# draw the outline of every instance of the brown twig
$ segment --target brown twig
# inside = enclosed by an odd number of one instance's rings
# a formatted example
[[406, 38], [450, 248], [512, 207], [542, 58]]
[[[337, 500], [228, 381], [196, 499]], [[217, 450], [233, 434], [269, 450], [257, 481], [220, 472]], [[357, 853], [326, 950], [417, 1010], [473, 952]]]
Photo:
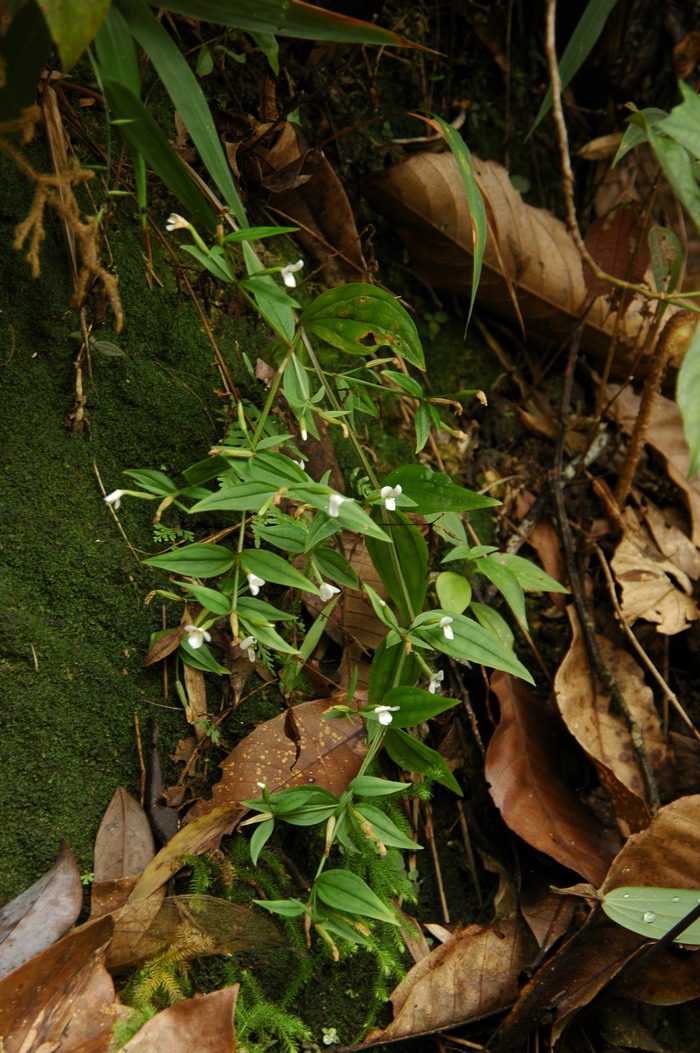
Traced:
[[428, 800], [423, 803], [423, 823], [425, 834], [431, 853], [436, 880], [439, 899], [443, 915], [443, 920], [446, 925], [450, 923], [450, 916], [445, 894], [440, 863], [435, 840], [432, 816], [432, 806]]

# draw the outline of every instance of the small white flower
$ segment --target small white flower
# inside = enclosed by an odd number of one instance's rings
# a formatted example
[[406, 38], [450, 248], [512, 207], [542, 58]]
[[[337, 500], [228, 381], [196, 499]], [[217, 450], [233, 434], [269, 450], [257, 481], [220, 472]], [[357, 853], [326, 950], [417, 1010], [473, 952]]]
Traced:
[[375, 708], [374, 712], [377, 716], [379, 723], [385, 726], [391, 724], [393, 717], [391, 716], [392, 712], [399, 711], [400, 707], [398, 706], [391, 707], [391, 706], [380, 705]]
[[431, 675], [428, 687], [429, 693], [434, 694], [439, 693], [439, 689], [444, 679], [444, 671], [441, 670]]
[[292, 458], [292, 459], [296, 465], [297, 464], [302, 470], [305, 470], [305, 463], [303, 460], [299, 459]]
[[323, 582], [320, 586], [320, 596], [324, 603], [332, 599], [333, 596], [340, 593], [340, 589], [328, 583]]
[[124, 492], [119, 488], [103, 498], [105, 502], [116, 510], [119, 509]]
[[239, 644], [240, 649], [246, 654], [250, 662], [253, 663], [256, 661], [255, 648], [257, 641], [255, 637], [251, 635], [243, 639]]
[[303, 442], [307, 441], [308, 437], [308, 433], [306, 428], [302, 427], [300, 430], [300, 435]]
[[380, 497], [384, 500], [386, 509], [393, 512], [396, 508], [396, 497], [402, 493], [402, 486], [397, 484], [395, 487], [385, 486], [381, 488]]
[[296, 287], [297, 283], [295, 276], [296, 272], [300, 271], [304, 265], [304, 261], [300, 258], [296, 263], [283, 266], [280, 271], [284, 284], [287, 288], [292, 288]]
[[166, 222], [166, 230], [170, 232], [179, 229], [190, 229], [191, 225], [185, 218], [173, 212], [168, 218]]
[[264, 782], [258, 781], [257, 783], [256, 781], [256, 786], [261, 789], [264, 790], [266, 789], [266, 783]]
[[261, 587], [265, 585], [265, 580], [258, 576], [250, 572], [247, 576], [248, 584], [252, 595], [257, 596]]
[[331, 494], [329, 500], [328, 515], [336, 519], [339, 515], [340, 508], [342, 504], [353, 500], [338, 494]]
[[209, 632], [192, 624], [184, 626], [184, 631], [187, 635], [189, 644], [192, 649], [199, 649], [205, 641], [208, 642], [212, 639]]
[[454, 632], [451, 626], [453, 621], [452, 617], [446, 616], [439, 621], [439, 627], [442, 628], [444, 635], [447, 640], [454, 640]]

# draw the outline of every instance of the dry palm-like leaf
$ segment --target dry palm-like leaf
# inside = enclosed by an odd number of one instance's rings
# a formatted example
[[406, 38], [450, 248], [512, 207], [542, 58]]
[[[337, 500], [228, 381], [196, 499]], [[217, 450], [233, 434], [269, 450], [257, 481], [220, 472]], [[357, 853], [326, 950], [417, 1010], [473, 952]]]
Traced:
[[603, 880], [616, 848], [615, 840], [563, 781], [556, 759], [559, 754], [555, 728], [542, 703], [529, 692], [523, 683], [507, 674], [498, 672], [491, 679], [491, 688], [499, 700], [502, 717], [487, 749], [485, 771], [492, 797], [508, 826], [531, 845], [598, 886]]
[[211, 801], [199, 801], [188, 814], [199, 822], [213, 807], [227, 805], [230, 810], [240, 806], [242, 799], [259, 796], [258, 783], [265, 783], [270, 792], [302, 784], [317, 784], [340, 796], [358, 771], [364, 754], [364, 726], [359, 719], [324, 719], [323, 715], [328, 709], [328, 700], [314, 700], [295, 706], [293, 710], [294, 728], [290, 727], [287, 713], [282, 713], [257, 727], [239, 743], [222, 763], [222, 778], [214, 787]]
[[[580, 255], [564, 224], [549, 212], [526, 205], [511, 183], [506, 169], [496, 163], [472, 157], [475, 175], [486, 198], [491, 225], [478, 292], [479, 302], [496, 313], [518, 323], [520, 314], [528, 331], [550, 343], [563, 343], [571, 334], [583, 315], [587, 292]], [[370, 202], [389, 218], [409, 250], [418, 274], [430, 283], [462, 295], [471, 285], [473, 236], [466, 194], [456, 161], [451, 154], [421, 153], [373, 178], [365, 189]], [[598, 296], [587, 315], [581, 347], [604, 361], [617, 318], [604, 296]], [[619, 328], [620, 354], [615, 368], [625, 372], [647, 333], [650, 319], [641, 300], [627, 305]], [[518, 310], [513, 303], [513, 287], [517, 297]]]
[[199, 1053], [234, 1053], [236, 1043], [233, 1019], [239, 984], [190, 999], [165, 1009], [149, 1020], [132, 1039], [122, 1047], [124, 1053], [190, 1053], [195, 1050]]
[[0, 911], [0, 977], [7, 975], [34, 956], [39, 954], [61, 937], [77, 919], [82, 905], [82, 886], [76, 861], [68, 845], [62, 840], [58, 858], [52, 869]]
[[[567, 610], [572, 627], [572, 641], [555, 677], [555, 692], [559, 709], [569, 730], [595, 764], [600, 781], [613, 802], [617, 816], [635, 832], [648, 826], [650, 815], [647, 807], [643, 777], [626, 724], [612, 706], [610, 695], [599, 683], [589, 660], [582, 629], [574, 608], [570, 606]], [[658, 771], [668, 759], [668, 752], [654, 704], [652, 690], [646, 685], [643, 673], [632, 656], [605, 637], [597, 635], [596, 640], [604, 663], [612, 673], [628, 706], [642, 733], [648, 757], [653, 768]]]

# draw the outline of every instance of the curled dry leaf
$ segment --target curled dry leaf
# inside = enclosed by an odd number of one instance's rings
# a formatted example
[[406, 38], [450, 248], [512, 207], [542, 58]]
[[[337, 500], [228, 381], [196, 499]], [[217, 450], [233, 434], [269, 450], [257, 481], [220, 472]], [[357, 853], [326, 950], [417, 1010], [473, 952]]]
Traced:
[[7, 975], [30, 959], [39, 954], [61, 937], [76, 920], [82, 907], [83, 891], [78, 868], [73, 854], [65, 841], [61, 841], [59, 853], [56, 863], [45, 875], [3, 908], [0, 912], [0, 977]]
[[[590, 663], [581, 626], [574, 607], [567, 608], [572, 630], [572, 641], [555, 677], [555, 695], [560, 712], [569, 730], [595, 764], [601, 783], [610, 797], [617, 815], [634, 831], [645, 828], [650, 820], [643, 777], [626, 724], [621, 716], [612, 707], [610, 694], [600, 684]], [[657, 772], [668, 761], [668, 751], [662, 732], [651, 689], [645, 682], [643, 673], [632, 656], [606, 637], [595, 636], [602, 659], [615, 678], [632, 715], [640, 728], [652, 768]]]
[[487, 749], [485, 771], [492, 797], [504, 820], [511, 829], [530, 844], [596, 885], [602, 883], [617, 846], [616, 840], [565, 784], [557, 763], [559, 751], [555, 727], [543, 704], [530, 693], [522, 682], [501, 671], [491, 677], [491, 688], [500, 702], [501, 718]]
[[[561, 343], [568, 338], [581, 318], [587, 295], [580, 255], [564, 224], [549, 212], [526, 205], [512, 185], [507, 170], [496, 163], [472, 157], [475, 175], [486, 198], [490, 224], [478, 297], [482, 305], [514, 322], [520, 321], [511, 297], [513, 286], [526, 329], [549, 343]], [[370, 202], [391, 221], [410, 252], [417, 271], [427, 282], [465, 295], [471, 286], [473, 234], [466, 194], [456, 161], [450, 153], [421, 153], [369, 181], [365, 189]], [[601, 360], [605, 357], [617, 320], [603, 296], [597, 297], [586, 317], [581, 347]], [[619, 326], [620, 350], [615, 369], [626, 372], [649, 328], [650, 315], [643, 310], [644, 301], [628, 304]]]
[[233, 1018], [239, 983], [206, 995], [199, 996], [169, 1007], [147, 1021], [137, 1034], [122, 1047], [124, 1053], [191, 1053], [195, 1050], [199, 1053], [232, 1053], [236, 1046]]
[[317, 784], [340, 796], [359, 770], [364, 751], [364, 727], [359, 718], [345, 719], [323, 719], [329, 703], [325, 700], [312, 700], [293, 707], [298, 741], [291, 740], [286, 733], [286, 713], [282, 713], [257, 727], [239, 743], [221, 764], [223, 776], [214, 787], [212, 801], [199, 801], [188, 814], [198, 822], [207, 817], [212, 807], [227, 806], [230, 813], [240, 809], [240, 800], [259, 796], [258, 783], [265, 783], [270, 792], [301, 784]]
[[48, 1053], [55, 1050], [61, 1053], [106, 1053], [111, 1047], [114, 1016], [114, 986], [103, 962], [103, 951], [111, 931], [110, 919], [104, 918], [75, 929], [27, 962], [0, 983], [0, 1035], [4, 1037], [3, 1053]]

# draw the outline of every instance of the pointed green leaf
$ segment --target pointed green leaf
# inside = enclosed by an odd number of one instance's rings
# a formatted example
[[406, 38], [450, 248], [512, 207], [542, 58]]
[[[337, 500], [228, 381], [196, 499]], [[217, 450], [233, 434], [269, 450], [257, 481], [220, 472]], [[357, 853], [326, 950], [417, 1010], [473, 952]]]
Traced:
[[404, 769], [424, 774], [445, 786], [460, 796], [463, 796], [462, 790], [440, 754], [406, 732], [397, 728], [388, 727], [385, 733], [384, 745], [388, 754], [395, 763]]
[[[700, 890], [651, 887], [619, 887], [605, 894], [602, 903], [603, 910], [611, 919], [626, 928], [650, 939], [660, 939], [700, 904]], [[676, 942], [691, 945], [700, 945], [700, 919], [697, 919], [676, 938]]]
[[326, 870], [319, 875], [314, 884], [314, 890], [325, 905], [335, 910], [352, 915], [373, 918], [397, 926], [398, 922], [394, 914], [359, 876], [346, 870]]
[[196, 543], [173, 551], [149, 558], [143, 561], [147, 565], [184, 575], [188, 577], [201, 578], [217, 576], [224, 573], [234, 565], [235, 557], [229, 549], [219, 545], [203, 543]]
[[318, 594], [319, 589], [314, 583], [280, 556], [266, 550], [260, 550], [246, 549], [241, 554], [241, 562], [246, 574], [254, 574], [264, 580]]

